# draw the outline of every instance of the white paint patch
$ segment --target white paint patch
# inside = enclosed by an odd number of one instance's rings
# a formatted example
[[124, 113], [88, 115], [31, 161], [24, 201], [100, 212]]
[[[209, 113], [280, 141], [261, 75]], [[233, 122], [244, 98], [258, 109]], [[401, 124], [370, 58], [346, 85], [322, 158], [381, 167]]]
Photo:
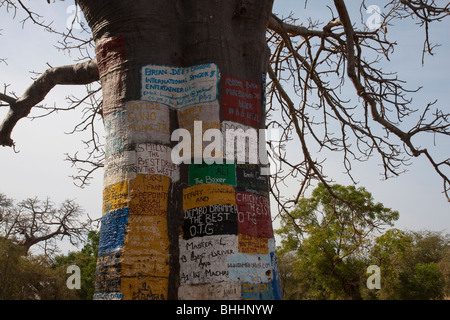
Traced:
[[147, 65], [141, 68], [141, 99], [147, 101], [161, 103], [171, 107], [176, 108], [211, 102], [217, 100], [217, 90], [219, 78], [219, 71], [217, 65], [211, 63], [182, 68], [154, 65]]
[[174, 182], [179, 181], [180, 175], [179, 166], [174, 164], [171, 159], [172, 148], [162, 145], [146, 143], [136, 145], [136, 150], [128, 151], [118, 151], [107, 156], [105, 160], [104, 175], [104, 187], [106, 187], [121, 181], [129, 181], [135, 178], [137, 174], [152, 174], [165, 176], [170, 178]]
[[120, 151], [110, 155], [106, 156], [104, 163], [104, 187], [123, 181], [128, 181], [134, 179], [136, 176], [136, 151]]
[[141, 143], [170, 144], [169, 108], [161, 104], [137, 101], [131, 101], [126, 103], [123, 110], [106, 115], [104, 120], [105, 126], [106, 143], [105, 150], [107, 156], [114, 153], [130, 150], [131, 146], [135, 144]]
[[138, 144], [136, 148], [137, 154], [137, 174], [157, 174], [165, 176], [171, 178], [175, 182], [179, 180], [180, 176], [179, 165], [174, 164], [171, 159], [171, 155], [172, 149], [166, 146], [147, 143], [142, 144]]
[[245, 163], [258, 164], [258, 130], [252, 127], [231, 121], [222, 121], [222, 131], [224, 144], [223, 148], [226, 159], [234, 159], [238, 163]]
[[202, 284], [220, 282], [228, 280], [228, 270], [227, 261], [229, 256], [238, 252], [238, 235], [214, 235], [210, 236], [199, 237], [187, 240], [180, 239], [180, 285]]
[[181, 300], [237, 300], [241, 299], [241, 285], [239, 282], [227, 281], [222, 282], [214, 283], [207, 284], [193, 285], [181, 285], [178, 290], [178, 298]]
[[169, 108], [163, 104], [151, 103], [144, 101], [130, 101], [125, 105], [126, 115], [123, 120], [125, 127], [126, 125], [127, 135], [129, 136], [132, 143], [152, 143], [169, 144], [170, 141]]
[[229, 275], [229, 279], [235, 281], [254, 283], [268, 282], [272, 282], [272, 267], [271, 262], [270, 255], [265, 254], [261, 254], [255, 255], [242, 253], [238, 253], [233, 255], [229, 255], [227, 260], [228, 264]]

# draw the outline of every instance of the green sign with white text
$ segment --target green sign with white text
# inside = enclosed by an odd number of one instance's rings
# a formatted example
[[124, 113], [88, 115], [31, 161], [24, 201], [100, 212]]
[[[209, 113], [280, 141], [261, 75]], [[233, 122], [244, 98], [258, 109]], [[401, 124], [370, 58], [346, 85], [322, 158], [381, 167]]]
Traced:
[[236, 184], [236, 173], [235, 164], [218, 164], [214, 163], [209, 165], [205, 163], [200, 164], [190, 164], [189, 171], [189, 185], [208, 184], [223, 184], [235, 186]]

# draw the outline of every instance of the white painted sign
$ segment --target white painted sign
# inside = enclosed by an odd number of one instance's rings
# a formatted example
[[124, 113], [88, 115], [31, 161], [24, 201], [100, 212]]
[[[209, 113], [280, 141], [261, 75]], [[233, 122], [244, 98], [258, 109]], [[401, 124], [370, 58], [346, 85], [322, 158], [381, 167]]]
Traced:
[[141, 68], [141, 99], [147, 101], [161, 103], [171, 107], [175, 108], [211, 102], [217, 100], [217, 89], [219, 77], [219, 71], [217, 65], [210, 63], [183, 68], [154, 65], [147, 65]]
[[138, 174], [157, 174], [165, 176], [170, 178], [174, 181], [178, 181], [180, 177], [179, 166], [173, 163], [171, 159], [171, 155], [172, 149], [168, 146], [146, 143], [142, 144], [138, 144], [136, 147], [137, 155], [137, 164], [136, 166]]
[[104, 117], [105, 135], [106, 140], [105, 145], [105, 150], [106, 156], [124, 150], [125, 146], [128, 142], [128, 139], [125, 133], [126, 129], [123, 125], [123, 121], [126, 112], [123, 110], [115, 112], [109, 114]]
[[271, 282], [272, 280], [272, 268], [270, 255], [266, 254], [261, 254], [253, 255], [255, 254], [236, 253], [238, 254], [229, 255], [227, 260], [228, 264], [229, 275], [229, 279], [235, 281], [248, 282], [252, 283]]
[[132, 143], [146, 143], [150, 142], [154, 143], [169, 144], [170, 139], [169, 114], [169, 108], [163, 104], [151, 103], [144, 101], [131, 101], [126, 103], [126, 117], [123, 121], [127, 129], [127, 133], [130, 137]]
[[238, 253], [238, 235], [214, 235], [210, 236], [198, 237], [187, 240], [180, 239], [179, 248], [180, 246], [180, 285], [200, 284], [220, 282], [228, 280], [228, 273], [227, 258], [231, 255]]
[[145, 143], [135, 145], [137, 150], [125, 151], [118, 151], [113, 154], [108, 155], [105, 160], [104, 175], [104, 187], [123, 181], [129, 181], [135, 178], [137, 174], [145, 174], [162, 175], [171, 178], [171, 180], [175, 182], [179, 180], [180, 176], [179, 165], [174, 164], [171, 159], [171, 155], [172, 149], [167, 146], [157, 144]]
[[111, 155], [107, 155], [105, 159], [104, 172], [104, 187], [123, 181], [127, 181], [131, 180], [135, 178], [137, 169], [136, 166], [136, 151], [120, 151]]
[[106, 145], [105, 150], [107, 155], [130, 149], [130, 145], [138, 143], [145, 143], [149, 142], [159, 144], [164, 144], [168, 145], [170, 141], [169, 112], [169, 107], [162, 104], [138, 101], [131, 101], [126, 103], [123, 110], [106, 115], [104, 121], [105, 125]]
[[228, 163], [230, 159], [239, 163], [245, 163], [258, 164], [258, 130], [252, 127], [231, 121], [222, 121], [222, 130], [224, 146], [223, 149]]

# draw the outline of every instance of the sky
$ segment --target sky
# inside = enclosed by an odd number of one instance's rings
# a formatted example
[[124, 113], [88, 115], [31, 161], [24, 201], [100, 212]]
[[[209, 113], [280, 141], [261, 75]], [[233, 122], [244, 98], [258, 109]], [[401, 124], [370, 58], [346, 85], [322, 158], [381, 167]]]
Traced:
[[[81, 111], [63, 112], [35, 120], [22, 119], [13, 131], [13, 138], [16, 143], [16, 153], [10, 148], [0, 148], [0, 192], [17, 201], [30, 197], [45, 198], [49, 196], [56, 205], [67, 199], [75, 199], [92, 219], [101, 217], [103, 174], [99, 169], [89, 186], [82, 189], [74, 185], [71, 175], [76, 174], [76, 170], [65, 158], [65, 153], [73, 154], [84, 147], [80, 135], [68, 135], [81, 116]], [[394, 227], [409, 230], [428, 230], [450, 232], [450, 205], [442, 193], [442, 182], [424, 158], [414, 159], [408, 172], [397, 178], [381, 181], [381, 169], [376, 161], [370, 161], [364, 164], [355, 164], [354, 175], [361, 185], [371, 192], [375, 200], [399, 212], [400, 218]], [[418, 106], [437, 98], [441, 107], [448, 112], [450, 97], [448, 61], [450, 54], [450, 21], [434, 25], [431, 30], [432, 40], [441, 44], [433, 57], [426, 56], [425, 65], [420, 64], [423, 32], [410, 22], [404, 21], [388, 30], [399, 43], [391, 62], [385, 66], [387, 70], [397, 71], [410, 87], [425, 86], [415, 98]], [[9, 84], [7, 91], [13, 91], [20, 96], [31, 82], [31, 71], [42, 72], [50, 66], [73, 64], [76, 53], [72, 55], [59, 51], [55, 47], [58, 38], [28, 23], [23, 28], [19, 21], [23, 16], [18, 14], [15, 19], [4, 8], [0, 8], [0, 58], [7, 58], [6, 63], [0, 62], [0, 85]], [[301, 23], [309, 17], [327, 23], [331, 17], [330, 11], [325, 6], [333, 1], [309, 1], [306, 9], [302, 0], [275, 0], [274, 13], [284, 17], [292, 11]], [[73, 13], [73, 1], [58, 1], [49, 5], [44, 0], [32, 5], [56, 28], [64, 28]], [[82, 94], [83, 90], [75, 86], [57, 86], [46, 98], [44, 102], [49, 105], [67, 106], [66, 96]], [[342, 166], [331, 158], [326, 168], [328, 174], [332, 175], [338, 183], [345, 184], [351, 183], [341, 174]], [[438, 147], [431, 149], [445, 157], [450, 149], [449, 138], [437, 140]], [[4, 118], [8, 108], [0, 107], [0, 119]], [[430, 145], [434, 142], [430, 136], [422, 143]], [[351, 8], [351, 12], [360, 9], [356, 6]], [[294, 188], [287, 186], [286, 193]], [[373, 5], [383, 2], [374, 0]], [[356, 20], [361, 20], [358, 12]]]
[[[360, 163], [354, 162], [352, 173], [355, 179], [372, 194], [375, 201], [383, 203], [387, 207], [399, 211], [400, 217], [394, 227], [406, 230], [428, 230], [450, 232], [450, 204], [442, 193], [442, 181], [425, 158], [420, 157], [412, 159], [408, 171], [398, 177], [382, 181], [382, 169], [379, 165], [378, 159], [372, 159], [366, 163]], [[425, 106], [430, 101], [438, 100], [437, 105], [444, 111], [449, 112], [450, 90], [447, 61], [450, 54], [450, 18], [443, 22], [432, 24], [430, 28], [431, 40], [442, 45], [435, 50], [435, 56], [425, 56], [425, 62], [422, 66], [422, 49], [424, 37], [424, 32], [411, 20], [403, 20], [388, 28], [388, 37], [398, 43], [389, 63], [382, 64], [383, 71], [396, 71], [400, 79], [406, 80], [406, 87], [413, 89], [424, 86], [417, 94], [412, 95], [414, 106], [419, 107]], [[286, 16], [292, 13], [298, 19], [298, 23], [302, 23], [307, 26], [308, 17], [313, 21], [320, 21], [325, 24], [333, 18], [327, 6], [334, 8], [333, 1], [329, 0], [317, 1], [308, 1], [305, 8], [305, 1], [291, 0], [280, 0], [275, 2], [273, 12], [281, 16]], [[432, 147], [434, 143], [433, 136], [430, 135], [417, 141], [420, 145], [424, 145], [441, 160], [448, 158], [448, 150], [450, 150], [450, 138], [441, 138], [436, 140], [436, 147]], [[324, 166], [327, 174], [333, 177], [340, 184], [350, 184], [351, 182], [343, 173], [342, 164], [337, 157], [331, 157]], [[352, 22], [358, 25], [369, 22], [372, 13], [363, 12], [362, 16], [359, 11], [360, 1], [346, 1]], [[383, 12], [386, 1], [366, 1], [366, 6], [378, 5]], [[403, 130], [409, 130], [409, 126], [404, 126]]]

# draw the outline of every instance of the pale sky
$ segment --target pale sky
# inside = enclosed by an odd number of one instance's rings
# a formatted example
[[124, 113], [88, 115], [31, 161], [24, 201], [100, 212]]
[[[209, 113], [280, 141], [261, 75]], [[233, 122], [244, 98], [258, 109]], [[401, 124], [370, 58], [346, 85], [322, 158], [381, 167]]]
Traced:
[[[84, 148], [79, 135], [66, 135], [80, 119], [81, 111], [63, 112], [32, 121], [22, 118], [12, 133], [19, 153], [14, 153], [11, 148], [0, 148], [0, 191], [17, 201], [36, 196], [42, 199], [48, 196], [57, 204], [69, 198], [77, 201], [93, 219], [101, 216], [103, 172], [98, 171], [89, 187], [82, 189], [75, 186], [70, 176], [77, 173], [68, 161], [63, 161], [67, 152], [72, 155], [78, 150]], [[433, 230], [450, 232], [450, 205], [442, 193], [442, 181], [423, 158], [413, 160], [408, 172], [395, 179], [381, 181], [377, 159], [361, 165], [355, 164], [354, 174], [357, 180], [372, 193], [376, 201], [400, 212], [400, 218], [395, 226], [402, 229], [417, 230]], [[388, 30], [399, 43], [391, 63], [385, 66], [386, 70], [398, 71], [400, 77], [408, 82], [409, 87], [425, 86], [415, 97], [415, 103], [420, 106], [435, 99], [439, 100], [438, 105], [448, 112], [450, 97], [448, 58], [450, 54], [450, 17], [443, 23], [431, 25], [432, 40], [441, 44], [432, 58], [427, 55], [425, 65], [421, 66], [421, 49], [424, 34], [415, 25], [405, 21]], [[20, 95], [31, 82], [31, 71], [43, 72], [49, 65], [55, 66], [73, 63], [73, 58], [55, 49], [57, 37], [28, 23], [22, 28], [19, 15], [14, 21], [4, 8], [0, 8], [0, 58], [6, 58], [7, 64], [0, 62], [0, 84], [10, 84], [8, 90]], [[275, 0], [274, 13], [286, 15], [291, 11], [302, 20], [310, 16], [327, 23], [331, 16], [325, 5], [333, 1], [310, 2], [305, 10], [303, 0]], [[71, 15], [70, 7], [74, 1], [58, 1], [49, 5], [44, 0], [34, 7], [56, 28], [63, 28]], [[65, 96], [81, 93], [81, 89], [74, 86], [58, 86], [47, 97], [44, 103], [66, 106]], [[329, 161], [325, 171], [341, 184], [349, 183], [341, 173], [344, 169], [339, 164]], [[431, 148], [434, 140], [431, 136], [422, 142], [444, 157], [450, 149], [450, 138], [437, 140], [438, 148]], [[0, 109], [0, 117], [3, 121], [7, 107]], [[359, 13], [355, 19], [360, 22]], [[373, 4], [382, 3], [374, 0]]]

